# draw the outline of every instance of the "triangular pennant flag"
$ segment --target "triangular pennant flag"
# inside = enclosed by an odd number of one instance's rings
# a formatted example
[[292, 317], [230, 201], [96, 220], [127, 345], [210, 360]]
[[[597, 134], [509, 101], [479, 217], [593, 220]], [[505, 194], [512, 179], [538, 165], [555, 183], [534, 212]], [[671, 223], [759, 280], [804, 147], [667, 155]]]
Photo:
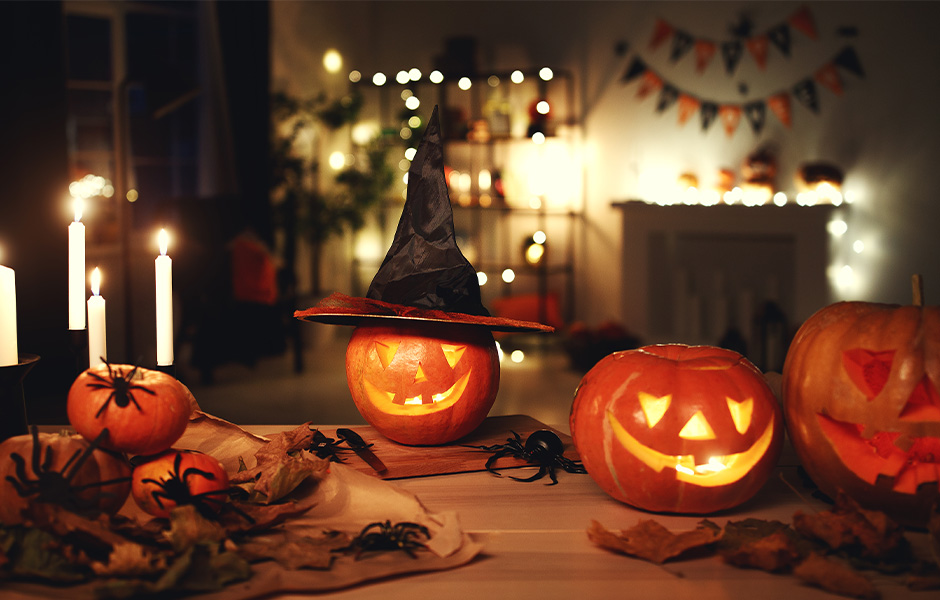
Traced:
[[847, 46], [840, 51], [838, 55], [834, 58], [833, 63], [838, 66], [846, 69], [858, 76], [864, 78], [865, 74], [858, 57], [853, 47]]
[[700, 108], [701, 122], [703, 131], [707, 131], [713, 122], [718, 112], [718, 107], [716, 103], [710, 102], [702, 102]]
[[766, 66], [768, 47], [768, 38], [766, 35], [756, 36], [757, 37], [748, 38], [745, 42], [749, 51], [760, 68], [764, 69]]
[[818, 97], [814, 83], [811, 79], [807, 78], [794, 85], [792, 92], [799, 102], [815, 113], [819, 112]]
[[712, 42], [703, 40], [699, 40], [695, 42], [694, 47], [696, 59], [696, 70], [700, 73], [704, 71], [716, 53], [716, 44]]
[[791, 41], [789, 25], [782, 24], [770, 30], [767, 35], [770, 41], [786, 56], [790, 56], [790, 47]]
[[672, 35], [674, 30], [672, 26], [662, 19], [658, 19], [655, 27], [653, 36], [650, 42], [649, 47], [654, 50], [660, 46], [666, 39]]
[[725, 129], [726, 134], [731, 137], [739, 125], [742, 110], [740, 106], [732, 105], [722, 105], [719, 109], [719, 115]]
[[656, 108], [656, 112], [663, 112], [673, 104], [677, 100], [679, 92], [675, 87], [670, 84], [665, 84], [661, 90], [659, 96]]
[[804, 6], [791, 16], [788, 21], [790, 25], [799, 30], [810, 38], [815, 39], [817, 38], [817, 34], [812, 15], [808, 7]]
[[755, 134], [760, 134], [764, 126], [766, 119], [766, 109], [764, 101], [755, 101], [749, 103], [744, 106], [744, 113], [752, 128]]
[[637, 91], [637, 96], [642, 99], [649, 95], [653, 91], [661, 89], [663, 84], [662, 79], [657, 74], [648, 70], [643, 73], [641, 84]]
[[825, 86], [838, 95], [842, 95], [843, 91], [842, 80], [834, 64], [829, 64], [825, 65], [816, 72], [814, 77], [817, 82]]
[[685, 93], [680, 93], [678, 99], [678, 121], [680, 125], [684, 125], [699, 108], [700, 104], [701, 104], [699, 100]]
[[769, 97], [767, 100], [767, 104], [777, 117], [787, 128], [791, 127], [792, 122], [790, 101], [789, 94], [783, 92]]
[[693, 40], [692, 36], [685, 32], [681, 31], [676, 31], [673, 40], [670, 56], [671, 61], [676, 62], [684, 56], [693, 46]]
[[721, 50], [725, 65], [726, 70], [729, 74], [733, 74], [741, 57], [742, 51], [741, 43], [737, 41], [730, 42], [725, 42], [721, 44]]
[[635, 57], [628, 66], [621, 78], [621, 83], [628, 83], [643, 73], [647, 70], [645, 63], [639, 58]]

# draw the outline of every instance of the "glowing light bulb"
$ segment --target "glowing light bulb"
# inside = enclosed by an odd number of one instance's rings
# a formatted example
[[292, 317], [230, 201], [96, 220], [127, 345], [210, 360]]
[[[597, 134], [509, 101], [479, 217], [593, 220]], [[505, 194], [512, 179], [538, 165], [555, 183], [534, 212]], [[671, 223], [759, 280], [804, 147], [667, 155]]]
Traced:
[[465, 91], [470, 89], [472, 85], [472, 81], [467, 77], [461, 77], [458, 81], [458, 88]]
[[433, 70], [429, 75], [429, 79], [432, 83], [436, 84], [440, 84], [444, 79], [443, 74], [437, 70]]
[[410, 110], [416, 110], [420, 105], [420, 100], [415, 96], [411, 96], [405, 100], [405, 107]]
[[514, 281], [515, 275], [514, 271], [510, 268], [505, 268], [501, 274], [502, 280], [506, 283], [510, 283]]
[[548, 67], [542, 67], [539, 72], [539, 76], [542, 80], [546, 81], [550, 81], [554, 75], [552, 69]]
[[372, 81], [374, 85], [379, 86], [384, 86], [387, 81], [385, 74], [380, 72], [378, 72], [373, 75]]
[[510, 80], [514, 83], [519, 84], [524, 81], [524, 77], [523, 73], [519, 70], [514, 70], [510, 76]]
[[510, 358], [512, 362], [517, 363], [517, 364], [523, 362], [525, 356], [524, 355], [523, 351], [516, 349], [518, 350], [513, 350], [510, 354]]
[[343, 61], [340, 53], [335, 49], [328, 49], [323, 56], [323, 64], [328, 73], [336, 73], [341, 69]]
[[533, 241], [537, 244], [543, 244], [547, 241], [547, 237], [544, 231], [539, 230], [534, 233], [532, 237]]
[[840, 219], [834, 219], [827, 224], [827, 230], [831, 235], [835, 237], [839, 237], [843, 235], [847, 232], [847, 226], [846, 222]]
[[487, 283], [488, 279], [486, 274], [482, 271], [478, 271], [476, 274], [478, 279], [478, 283], [481, 287], [485, 285]]

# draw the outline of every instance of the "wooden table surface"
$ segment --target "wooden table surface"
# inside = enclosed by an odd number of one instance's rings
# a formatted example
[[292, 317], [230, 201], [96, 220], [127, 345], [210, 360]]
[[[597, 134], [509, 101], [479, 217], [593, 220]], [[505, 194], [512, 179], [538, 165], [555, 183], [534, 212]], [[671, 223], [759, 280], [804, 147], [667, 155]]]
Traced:
[[[527, 484], [481, 471], [393, 480], [389, 482], [415, 494], [430, 512], [457, 511], [462, 528], [483, 544], [483, 552], [466, 565], [454, 569], [407, 575], [363, 584], [328, 594], [329, 598], [394, 600], [439, 599], [569, 599], [573, 598], [704, 599], [779, 598], [835, 599], [840, 597], [803, 584], [794, 577], [731, 567], [714, 555], [657, 565], [600, 549], [587, 538], [586, 530], [593, 519], [612, 532], [630, 528], [640, 520], [654, 518], [672, 531], [693, 530], [702, 517], [648, 514], [611, 499], [586, 475], [558, 472], [558, 485], [546, 485], [548, 478]], [[739, 509], [707, 517], [719, 525], [750, 517], [790, 522], [795, 511], [813, 512], [828, 509], [828, 505], [803, 494], [794, 453], [786, 446], [776, 472], [757, 496]], [[940, 597], [937, 592], [910, 592], [899, 579], [870, 574], [883, 598], [931, 599]], [[245, 428], [262, 436], [285, 429], [277, 426], [254, 426]], [[272, 597], [283, 600], [314, 597], [318, 595], [283, 593]], [[916, 546], [926, 546], [926, 534], [909, 534]], [[530, 467], [510, 470], [510, 474], [525, 475]], [[12, 593], [11, 598], [36, 598]]]
[[[673, 531], [693, 529], [702, 517], [651, 514], [630, 507], [610, 498], [586, 475], [559, 473], [557, 486], [546, 485], [548, 478], [527, 484], [484, 472], [475, 472], [396, 480], [391, 482], [415, 494], [431, 512], [457, 510], [462, 527], [485, 545], [482, 555], [463, 567], [368, 583], [329, 595], [345, 599], [466, 599], [504, 598], [508, 600], [568, 598], [710, 599], [771, 598], [836, 598], [840, 597], [800, 583], [795, 577], [733, 567], [712, 556], [657, 565], [599, 549], [585, 534], [592, 518], [614, 532], [634, 526], [639, 520], [654, 518]], [[790, 522], [795, 511], [813, 512], [829, 508], [824, 502], [800, 496], [796, 454], [786, 447], [776, 473], [756, 497], [737, 510], [707, 517], [720, 525], [750, 517]], [[873, 580], [884, 598], [937, 599], [937, 592], [911, 592], [896, 579], [873, 574]], [[261, 434], [275, 430], [258, 427], [251, 430]], [[301, 598], [310, 596], [284, 594], [277, 598]], [[511, 471], [523, 475], [528, 467]]]

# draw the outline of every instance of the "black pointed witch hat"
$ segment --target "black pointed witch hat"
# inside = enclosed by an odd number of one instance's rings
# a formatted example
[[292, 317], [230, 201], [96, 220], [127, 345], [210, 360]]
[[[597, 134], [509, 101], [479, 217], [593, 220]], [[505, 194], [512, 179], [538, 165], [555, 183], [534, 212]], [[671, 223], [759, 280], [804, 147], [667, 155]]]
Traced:
[[426, 321], [477, 325], [498, 331], [517, 332], [553, 331], [552, 327], [538, 323], [491, 316], [482, 303], [476, 271], [457, 247], [451, 206], [443, 169], [443, 148], [438, 110], [436, 106], [409, 169], [406, 200], [393, 242], [365, 297], [353, 297], [338, 293], [332, 294], [313, 307], [295, 312], [294, 317], [304, 320], [331, 324], [356, 325], [373, 319]]

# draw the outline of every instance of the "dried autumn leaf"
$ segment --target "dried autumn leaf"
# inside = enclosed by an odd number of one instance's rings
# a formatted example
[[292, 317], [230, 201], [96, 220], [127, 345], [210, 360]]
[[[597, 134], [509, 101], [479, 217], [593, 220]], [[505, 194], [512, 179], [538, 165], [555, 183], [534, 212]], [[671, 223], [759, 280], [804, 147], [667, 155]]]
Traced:
[[833, 509], [814, 514], [806, 514], [799, 511], [793, 517], [794, 529], [805, 537], [822, 541], [832, 550], [843, 550], [867, 560], [880, 560], [905, 559], [909, 558], [910, 550], [908, 541], [904, 538], [902, 528], [882, 512], [862, 509], [858, 504], [843, 494], [840, 494]]
[[310, 477], [317, 482], [324, 476], [329, 466], [329, 462], [303, 450], [312, 442], [312, 434], [308, 425], [302, 425], [296, 429], [273, 436], [270, 442], [261, 447], [255, 455], [257, 464], [255, 468], [235, 473], [231, 480], [233, 484], [242, 484], [249, 493], [249, 501], [270, 504], [284, 498]]
[[349, 542], [349, 537], [345, 534], [338, 532], [326, 532], [319, 536], [302, 536], [298, 537], [287, 534], [287, 539], [259, 540], [253, 540], [243, 544], [238, 547], [239, 554], [250, 561], [273, 560], [288, 570], [296, 570], [304, 568], [319, 569], [329, 569], [334, 555], [333, 550], [346, 546]]
[[170, 526], [165, 533], [165, 537], [176, 551], [180, 552], [199, 543], [210, 542], [218, 542], [226, 538], [226, 529], [219, 524], [205, 518], [191, 505], [182, 505], [172, 509], [169, 516]]
[[779, 530], [769, 535], [752, 540], [742, 544], [733, 549], [724, 550], [720, 552], [723, 559], [730, 564], [740, 567], [755, 568], [770, 572], [784, 572], [792, 569], [794, 565], [798, 563], [801, 557], [795, 543], [784, 530]]
[[675, 534], [653, 519], [638, 522], [633, 528], [621, 531], [619, 535], [607, 530], [599, 523], [593, 520], [587, 531], [590, 540], [601, 547], [659, 564], [680, 555], [689, 550], [713, 543], [721, 537], [721, 531], [701, 522], [696, 529]]
[[793, 574], [804, 581], [836, 594], [867, 600], [875, 600], [881, 597], [879, 592], [868, 578], [839, 562], [821, 556], [812, 552], [806, 559], [794, 568]]
[[122, 578], [143, 577], [159, 573], [166, 569], [165, 557], [154, 553], [149, 549], [139, 544], [131, 542], [116, 544], [113, 549], [107, 563], [94, 562], [90, 565], [97, 575]]

